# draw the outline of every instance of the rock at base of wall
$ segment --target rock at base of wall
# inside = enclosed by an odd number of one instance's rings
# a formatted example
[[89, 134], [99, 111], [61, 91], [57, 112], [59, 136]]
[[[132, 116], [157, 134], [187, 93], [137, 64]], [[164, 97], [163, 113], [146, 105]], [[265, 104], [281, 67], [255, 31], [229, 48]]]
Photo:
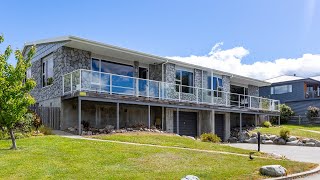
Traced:
[[294, 136], [290, 136], [288, 139], [289, 142], [296, 141], [298, 139]]
[[273, 144], [273, 141], [271, 140], [262, 140], [261, 142], [264, 144]]
[[285, 168], [280, 165], [270, 165], [266, 166], [262, 166], [259, 171], [261, 171], [259, 172], [263, 175], [274, 177], [276, 177], [285, 176], [287, 171]]
[[285, 144], [293, 146], [298, 146], [299, 144], [299, 140], [294, 140], [296, 141], [290, 141]]
[[315, 145], [315, 143], [313, 142], [306, 142], [305, 145], [306, 146], [314, 147]]
[[248, 142], [249, 143], [257, 144], [258, 143], [258, 139], [255, 137], [253, 137], [249, 139]]
[[282, 138], [279, 137], [273, 140], [274, 145], [275, 144], [280, 145], [285, 145], [286, 143], [286, 141]]
[[238, 139], [236, 137], [232, 137], [228, 139], [228, 142], [231, 143], [237, 143]]

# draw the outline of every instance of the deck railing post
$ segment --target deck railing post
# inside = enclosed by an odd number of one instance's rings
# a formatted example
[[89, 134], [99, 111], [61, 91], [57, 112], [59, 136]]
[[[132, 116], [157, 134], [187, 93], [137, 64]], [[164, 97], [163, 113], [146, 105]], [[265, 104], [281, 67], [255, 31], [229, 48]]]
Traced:
[[239, 93], [238, 98], [238, 105], [240, 109], [241, 105], [241, 101], [240, 103], [241, 100], [241, 97]]
[[72, 93], [73, 86], [72, 81], [73, 83], [73, 79], [72, 72], [71, 73], [70, 81], [71, 89], [70, 87]]
[[[82, 71], [80, 68], [79, 72], [80, 70], [79, 75], [79, 82], [80, 88], [79, 86], [79, 91], [81, 91], [82, 87], [81, 89], [82, 85], [82, 75], [81, 71]], [[100, 77], [100, 79], [101, 79], [101, 78]], [[100, 86], [101, 88], [101, 85]], [[101, 91], [100, 90], [100, 92], [101, 92]]]
[[148, 80], [147, 83], [147, 97], [150, 97], [150, 85], [149, 87], [150, 84]]
[[62, 93], [64, 96], [64, 75], [62, 75]]
[[180, 84], [179, 87], [179, 101], [181, 101], [181, 89], [182, 89]]
[[198, 96], [198, 88], [196, 88], [196, 102], [199, 103]]
[[113, 91], [112, 86], [113, 82], [112, 84], [112, 74], [110, 74], [110, 93], [111, 95]]

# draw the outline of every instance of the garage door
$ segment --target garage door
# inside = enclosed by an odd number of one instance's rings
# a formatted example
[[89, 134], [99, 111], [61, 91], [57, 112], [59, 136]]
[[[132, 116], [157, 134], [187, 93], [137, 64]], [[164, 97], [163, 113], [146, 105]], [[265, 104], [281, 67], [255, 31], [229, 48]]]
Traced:
[[[195, 112], [186, 112], [180, 111], [179, 114], [179, 133], [180, 135], [193, 136], [193, 137], [197, 136], [197, 113]], [[174, 123], [173, 127], [174, 129], [174, 133], [177, 133], [177, 114], [178, 113], [174, 112]]]
[[225, 129], [224, 120], [224, 115], [222, 114], [215, 114], [215, 134], [220, 137], [223, 142], [224, 138], [224, 134], [225, 130], [223, 129]]

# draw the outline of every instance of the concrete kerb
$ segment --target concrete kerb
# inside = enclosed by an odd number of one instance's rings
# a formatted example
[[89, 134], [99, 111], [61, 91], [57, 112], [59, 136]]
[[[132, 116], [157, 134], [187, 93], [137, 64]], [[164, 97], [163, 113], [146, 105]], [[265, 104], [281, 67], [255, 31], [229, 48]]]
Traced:
[[299, 173], [293, 174], [286, 176], [279, 177], [275, 178], [270, 178], [265, 180], [288, 180], [300, 178], [305, 177], [319, 173], [320, 173], [320, 163], [317, 167], [311, 170]]

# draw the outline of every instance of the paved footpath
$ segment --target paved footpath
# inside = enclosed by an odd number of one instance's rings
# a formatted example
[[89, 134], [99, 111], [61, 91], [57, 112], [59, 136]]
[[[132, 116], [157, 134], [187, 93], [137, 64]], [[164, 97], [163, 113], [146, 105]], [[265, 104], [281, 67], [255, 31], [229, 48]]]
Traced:
[[[313, 147], [297, 146], [277, 145], [267, 145], [261, 144], [261, 152], [274, 153], [282, 155], [283, 155], [289, 159], [297, 161], [306, 162], [316, 163], [320, 164], [320, 147]], [[230, 144], [230, 146], [246, 149], [255, 150], [257, 150], [257, 144], [240, 143], [236, 143], [234, 144]], [[320, 180], [320, 174], [317, 174], [303, 178], [301, 179], [310, 180]]]

